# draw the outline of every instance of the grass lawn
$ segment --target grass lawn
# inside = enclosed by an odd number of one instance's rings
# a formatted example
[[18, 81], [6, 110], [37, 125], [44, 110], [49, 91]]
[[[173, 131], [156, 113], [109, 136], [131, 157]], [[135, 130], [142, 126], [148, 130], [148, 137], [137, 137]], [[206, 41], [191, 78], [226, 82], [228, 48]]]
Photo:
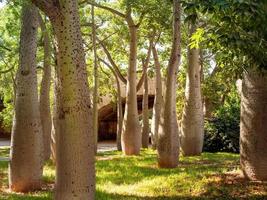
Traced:
[[[203, 153], [202, 156], [192, 157], [181, 157], [179, 167], [175, 169], [158, 169], [156, 162], [156, 152], [152, 150], [143, 150], [140, 156], [126, 157], [122, 156], [120, 152], [115, 151], [98, 154], [96, 166], [97, 172], [97, 185], [96, 200], [178, 200], [183, 199], [194, 200], [217, 199], [215, 200], [226, 199], [267, 199], [267, 183], [257, 182], [249, 182], [245, 180], [240, 176], [239, 165], [239, 155], [227, 153]], [[9, 193], [7, 190], [7, 173], [8, 163], [4, 161], [0, 161], [0, 200], [39, 200], [52, 199], [52, 195], [54, 175], [54, 167], [51, 162], [47, 163], [44, 169], [44, 186], [42, 190], [34, 193], [26, 194], [21, 194]], [[0, 149], [0, 157], [8, 156], [8, 149]]]

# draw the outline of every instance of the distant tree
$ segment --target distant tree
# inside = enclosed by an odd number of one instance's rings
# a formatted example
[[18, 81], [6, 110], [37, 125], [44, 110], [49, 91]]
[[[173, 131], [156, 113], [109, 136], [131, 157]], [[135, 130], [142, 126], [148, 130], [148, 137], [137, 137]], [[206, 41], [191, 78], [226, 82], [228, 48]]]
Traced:
[[178, 68], [180, 64], [181, 54], [181, 0], [174, 0], [173, 3], [173, 40], [171, 54], [167, 70], [166, 85], [166, 90], [163, 97], [164, 101], [159, 127], [158, 136], [158, 142], [157, 146], [158, 154], [158, 163], [159, 167], [169, 168], [173, 168], [178, 165], [179, 147], [178, 128], [176, 108], [176, 79]]
[[[188, 44], [188, 51], [187, 58], [188, 62], [187, 71], [186, 81], [185, 96], [185, 102], [182, 120], [181, 127], [181, 139], [180, 137], [182, 154], [186, 156], [190, 156], [197, 155], [201, 154], [203, 146], [204, 132], [204, 122], [202, 101], [201, 92], [201, 80], [200, 82], [201, 77], [200, 73], [201, 69], [200, 56], [200, 51], [199, 47]], [[190, 30], [190, 39], [196, 31], [196, 25], [192, 23], [189, 26]]]
[[43, 38], [44, 54], [43, 75], [41, 83], [40, 92], [40, 110], [43, 135], [44, 160], [48, 160], [50, 158], [51, 152], [51, 137], [52, 123], [50, 105], [50, 97], [51, 75], [51, 59], [52, 55], [50, 38], [48, 29], [47, 29], [45, 24], [40, 14], [38, 14], [40, 27], [41, 27]]
[[161, 68], [160, 64], [156, 47], [156, 44], [153, 44], [152, 48], [153, 58], [154, 58], [155, 72], [155, 96], [153, 109], [152, 122], [151, 126], [152, 140], [152, 148], [155, 149], [157, 148], [158, 138], [158, 133], [160, 118], [161, 110], [163, 102], [162, 89], [162, 81]]
[[9, 170], [9, 186], [12, 191], [21, 192], [26, 192], [39, 189], [41, 188], [42, 176], [43, 169], [42, 165], [43, 161], [43, 135], [41, 123], [38, 98], [36, 64], [37, 39], [38, 21], [38, 11], [36, 7], [29, 3], [24, 3], [22, 10], [22, 24], [20, 40], [20, 52], [19, 67], [17, 72], [16, 89], [15, 116], [14, 117], [12, 130], [11, 149], [10, 156], [11, 158]]
[[[264, 147], [267, 139], [265, 117], [266, 119], [266, 84], [267, 40], [267, 33], [265, 23], [267, 20], [267, 6], [266, 1], [247, 0], [243, 1], [228, 1], [228, 0], [214, 1], [210, 0], [206, 1], [193, 0], [195, 1], [185, 2], [187, 10], [196, 11], [204, 15], [206, 23], [209, 24], [209, 28], [205, 29], [207, 40], [211, 44], [211, 49], [216, 50], [218, 46], [225, 50], [227, 56], [229, 61], [236, 60], [240, 60], [238, 68], [244, 68], [241, 101], [241, 114], [240, 137], [240, 143], [241, 167], [245, 176], [253, 180], [267, 180], [267, 151]], [[236, 66], [229, 66], [226, 71], [232, 71]], [[197, 17], [195, 14], [190, 17]]]

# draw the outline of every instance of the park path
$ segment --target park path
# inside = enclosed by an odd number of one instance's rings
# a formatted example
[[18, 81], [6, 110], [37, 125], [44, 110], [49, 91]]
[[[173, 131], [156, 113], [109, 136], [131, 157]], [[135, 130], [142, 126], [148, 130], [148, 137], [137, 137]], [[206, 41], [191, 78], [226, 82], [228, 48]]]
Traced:
[[[98, 152], [103, 152], [116, 150], [116, 142], [114, 141], [102, 141], [104, 142], [99, 142], [98, 145]], [[2, 139], [0, 139], [0, 147], [10, 147], [10, 140]]]
[[[99, 142], [98, 144], [98, 148], [97, 152], [103, 152], [112, 151], [117, 149], [116, 146], [116, 142], [114, 141], [102, 141], [104, 142]], [[0, 148], [5, 148], [10, 147], [10, 140], [2, 139], [0, 137]], [[6, 158], [0, 157], [0, 161], [8, 161], [9, 159], [10, 158]]]
[[0, 139], [0, 147], [9, 147], [10, 145], [10, 140], [2, 139]]

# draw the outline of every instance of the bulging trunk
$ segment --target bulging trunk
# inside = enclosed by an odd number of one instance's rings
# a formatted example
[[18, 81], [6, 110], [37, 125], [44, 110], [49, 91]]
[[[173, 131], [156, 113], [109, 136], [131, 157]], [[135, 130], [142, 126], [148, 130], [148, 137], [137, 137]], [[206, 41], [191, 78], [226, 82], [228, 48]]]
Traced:
[[81, 34], [78, 10], [78, 2], [74, 0], [60, 2], [60, 14], [52, 22], [58, 46], [57, 65], [56, 73], [57, 77], [56, 129], [56, 171], [55, 200], [62, 200], [94, 199], [95, 187], [95, 181], [94, 150], [95, 142], [92, 127], [92, 114], [86, 68], [82, 36]]
[[49, 33], [48, 33], [44, 23], [43, 22], [41, 16], [39, 16], [39, 20], [40, 22], [44, 40], [44, 63], [43, 74], [40, 91], [40, 109], [41, 119], [43, 134], [44, 159], [44, 160], [48, 160], [50, 158], [51, 152], [51, 137], [52, 123], [50, 105], [50, 97], [51, 75], [51, 49], [50, 44]]
[[266, 74], [254, 71], [250, 71], [244, 73], [242, 86], [241, 105], [240, 145], [240, 155], [241, 167], [243, 172], [245, 176], [252, 180], [256, 180], [267, 181], [267, 148], [266, 150], [267, 139], [267, 78]]
[[144, 85], [143, 98], [142, 106], [143, 110], [143, 119], [142, 136], [142, 147], [144, 148], [148, 148], [149, 142], [149, 117], [148, 100], [148, 81], [147, 70], [145, 73]]
[[11, 150], [11, 160], [9, 168], [9, 186], [12, 191], [21, 192], [26, 192], [42, 188], [41, 187], [42, 169], [43, 157], [42, 130], [39, 107], [37, 84], [36, 61], [37, 39], [38, 20], [37, 9], [35, 6], [25, 3], [25, 4], [22, 10], [22, 26], [20, 38], [20, 55], [19, 66], [17, 74], [17, 84], [16, 93], [15, 112], [12, 129]]
[[[204, 134], [204, 126], [203, 111], [201, 94], [200, 77], [200, 71], [201, 69], [199, 57], [199, 49], [193, 48], [188, 47], [188, 64], [186, 81], [185, 98], [185, 103], [182, 120], [181, 131], [181, 139], [180, 137], [182, 154], [185, 156], [189, 156], [200, 155], [202, 151], [203, 146]], [[195, 32], [196, 28], [192, 26], [190, 31], [191, 35]]]
[[122, 149], [125, 155], [138, 155], [140, 151], [141, 145], [141, 129], [138, 116], [137, 102], [136, 79], [136, 71], [137, 49], [137, 31], [138, 27], [134, 25], [129, 25], [130, 35], [130, 50], [129, 63], [127, 79], [126, 99], [126, 103], [123, 123], [122, 134]]
[[181, 51], [181, 46], [180, 41], [181, 37], [180, 28], [180, 21], [181, 9], [180, 0], [174, 0], [174, 15], [173, 42], [171, 56], [169, 62], [167, 72], [166, 91], [164, 95], [164, 104], [162, 109], [160, 122], [158, 134], [158, 143], [157, 147], [158, 153], [158, 163], [159, 167], [168, 168], [173, 168], [178, 165], [179, 149], [179, 143], [178, 132], [179, 132], [177, 120], [176, 105], [176, 81], [178, 68], [180, 63]]
[[155, 84], [156, 84], [155, 95], [153, 110], [152, 123], [151, 122], [152, 144], [152, 148], [155, 149], [157, 148], [158, 134], [159, 125], [160, 119], [161, 108], [163, 103], [162, 88], [162, 81], [160, 65], [157, 53], [155, 46], [153, 46], [152, 49], [154, 59], [156, 75], [156, 79]]

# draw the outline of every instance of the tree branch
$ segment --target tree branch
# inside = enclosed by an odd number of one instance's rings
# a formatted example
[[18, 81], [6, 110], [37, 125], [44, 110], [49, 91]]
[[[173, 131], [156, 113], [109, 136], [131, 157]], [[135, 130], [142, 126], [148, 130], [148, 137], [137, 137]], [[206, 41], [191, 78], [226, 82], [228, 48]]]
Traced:
[[55, 19], [60, 13], [59, 4], [58, 0], [32, 0], [33, 5], [34, 4], [47, 15], [50, 19], [51, 20]]
[[[118, 32], [119, 31], [115, 31], [115, 32], [107, 36], [103, 39], [101, 41], [102, 43]], [[85, 51], [87, 51], [93, 48], [93, 45], [91, 43], [87, 43], [85, 42], [83, 43], [87, 46], [87, 50]], [[91, 34], [83, 34], [83, 36], [87, 36], [91, 37], [93, 35]], [[97, 46], [101, 43], [99, 42], [95, 44], [97, 45]]]
[[86, 0], [82, 2], [82, 4], [85, 3], [89, 3], [90, 5], [94, 5], [94, 6], [108, 11], [115, 15], [116, 15], [125, 19], [126, 17], [127, 16], [123, 13], [110, 7], [98, 4], [98, 3], [93, 2], [89, 0]]
[[142, 87], [147, 71], [147, 70], [149, 63], [151, 55], [153, 43], [153, 39], [152, 41], [151, 39], [149, 47], [147, 54], [146, 60], [142, 60], [143, 70], [142, 76], [141, 77], [136, 87], [136, 88], [138, 92], [141, 87]]
[[11, 49], [1, 44], [0, 43], [0, 48], [4, 49], [8, 51], [13, 51]]
[[127, 81], [121, 73], [119, 67], [117, 66], [109, 52], [103, 42], [97, 38], [98, 41], [105, 53], [109, 61], [113, 67], [121, 81], [126, 84], [127, 82]]
[[9, 72], [13, 70], [14, 68], [14, 66], [10, 67], [10, 68], [6, 70], [0, 71], [0, 74], [4, 74]]
[[136, 25], [138, 28], [140, 26], [146, 14], [146, 12], [143, 12], [140, 17], [139, 20], [139, 21]]
[[[108, 63], [104, 60], [99, 57], [98, 58], [99, 62], [100, 61], [107, 66], [110, 70], [114, 72], [119, 79], [125, 84], [127, 84], [127, 80], [125, 79], [120, 72], [118, 74], [118, 71]], [[122, 76], [123, 77], [123, 81], [122, 78]]]

